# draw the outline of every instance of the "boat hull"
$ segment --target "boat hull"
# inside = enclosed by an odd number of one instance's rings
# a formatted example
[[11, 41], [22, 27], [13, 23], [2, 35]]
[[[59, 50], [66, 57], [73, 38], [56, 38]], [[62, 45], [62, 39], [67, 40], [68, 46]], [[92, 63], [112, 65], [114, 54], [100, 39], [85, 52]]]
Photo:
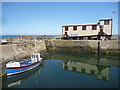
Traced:
[[7, 68], [6, 70], [7, 76], [10, 76], [18, 74], [29, 71], [30, 70], [35, 68], [41, 64], [43, 62], [41, 61], [34, 63], [30, 65], [22, 67], [15, 67]]

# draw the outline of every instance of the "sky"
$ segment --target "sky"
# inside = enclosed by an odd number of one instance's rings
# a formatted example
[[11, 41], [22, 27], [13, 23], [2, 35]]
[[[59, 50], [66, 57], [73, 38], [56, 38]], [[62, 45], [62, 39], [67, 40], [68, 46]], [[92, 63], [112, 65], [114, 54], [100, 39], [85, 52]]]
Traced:
[[[62, 25], [75, 24], [94, 23], [98, 23], [99, 19], [112, 18], [113, 20], [113, 29], [112, 34], [118, 34], [118, 2], [2, 2], [2, 34], [13, 35], [54, 35], [61, 35], [62, 33]], [[116, 12], [115, 14], [111, 12], [114, 10]]]

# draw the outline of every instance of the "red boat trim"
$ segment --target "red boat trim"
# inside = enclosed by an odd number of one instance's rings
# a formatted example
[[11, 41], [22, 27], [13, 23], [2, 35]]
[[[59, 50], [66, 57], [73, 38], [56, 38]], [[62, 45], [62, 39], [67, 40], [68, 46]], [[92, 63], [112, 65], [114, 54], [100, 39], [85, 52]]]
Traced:
[[29, 67], [34, 65], [40, 62], [42, 61], [40, 61], [38, 62], [37, 62], [33, 64], [27, 66], [17, 67], [11, 67], [7, 68], [8, 70], [21, 69]]
[[25, 71], [20, 72], [11, 74], [7, 74], [7, 76], [11, 76], [16, 75], [21, 73], [26, 72], [35, 68], [39, 66], [40, 65], [38, 65], [34, 67]]

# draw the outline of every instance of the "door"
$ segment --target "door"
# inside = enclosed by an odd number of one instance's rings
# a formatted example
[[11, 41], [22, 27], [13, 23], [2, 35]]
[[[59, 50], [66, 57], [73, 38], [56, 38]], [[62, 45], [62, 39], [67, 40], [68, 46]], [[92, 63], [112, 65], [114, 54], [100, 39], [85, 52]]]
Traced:
[[100, 29], [100, 32], [103, 32], [103, 29]]

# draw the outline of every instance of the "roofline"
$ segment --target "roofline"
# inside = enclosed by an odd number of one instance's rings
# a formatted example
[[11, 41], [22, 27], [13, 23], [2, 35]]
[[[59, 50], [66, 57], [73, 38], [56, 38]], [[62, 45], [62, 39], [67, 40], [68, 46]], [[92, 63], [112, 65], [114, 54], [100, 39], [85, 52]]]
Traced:
[[[82, 25], [84, 24], [80, 24], [72, 25], [73, 24], [69, 25], [64, 25], [61, 27], [70, 26], [89, 26], [94, 25], [98, 25], [98, 23], [94, 24], [86, 24]], [[108, 20], [112, 20], [112, 18], [108, 18], [110, 19], [99, 19], [99, 21]]]
[[95, 24], [87, 24], [81, 25], [83, 24], [73, 25], [64, 25], [61, 27], [70, 26], [87, 26], [98, 25], [97, 23]]
[[112, 20], [112, 18], [108, 19], [101, 19], [98, 21], [107, 20]]

